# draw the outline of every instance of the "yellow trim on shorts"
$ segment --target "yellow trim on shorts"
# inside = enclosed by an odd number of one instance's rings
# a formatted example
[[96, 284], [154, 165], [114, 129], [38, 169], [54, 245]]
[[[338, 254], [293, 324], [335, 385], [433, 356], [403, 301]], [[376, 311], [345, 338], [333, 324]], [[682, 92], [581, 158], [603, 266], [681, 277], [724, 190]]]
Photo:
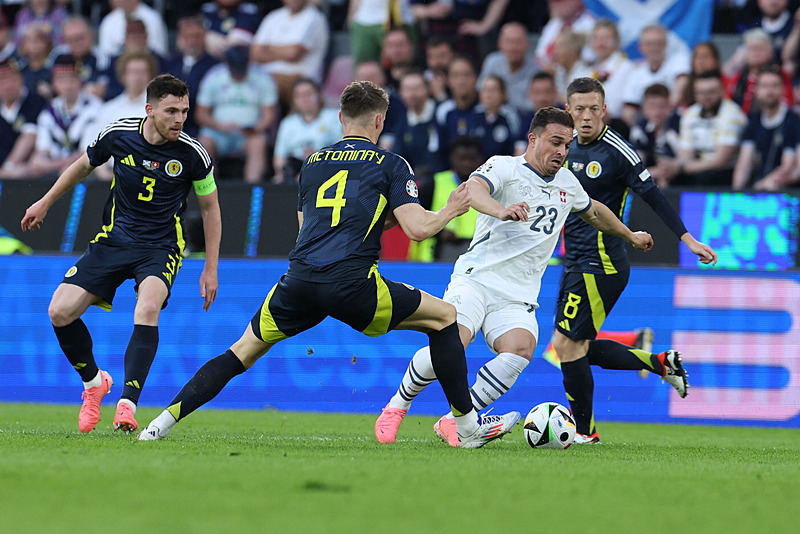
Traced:
[[388, 287], [378, 272], [377, 267], [375, 263], [370, 270], [368, 278], [375, 276], [377, 296], [376, 308], [374, 316], [371, 322], [362, 332], [366, 335], [374, 337], [382, 335], [388, 332], [392, 316], [393, 308], [393, 304], [390, 292]]
[[589, 302], [595, 332], [599, 332], [606, 318], [606, 314], [603, 302], [597, 287], [595, 275], [586, 273], [583, 273], [583, 276]]
[[598, 252], [602, 262], [605, 274], [611, 275], [612, 274], [617, 274], [617, 271], [612, 262], [606, 251], [605, 245], [603, 239], [603, 232], [598, 231], [598, 236], [597, 240], [598, 248]]
[[93, 304], [96, 306], [105, 311], [112, 311], [112, 305], [103, 299], [101, 299], [101, 300]]
[[217, 189], [214, 177], [213, 171], [207, 176], [203, 180], [198, 180], [193, 182], [194, 190], [197, 196], [205, 196], [211, 193]]
[[288, 336], [279, 330], [269, 310], [269, 302], [278, 284], [275, 284], [266, 297], [262, 306], [259, 318], [259, 327], [261, 340], [267, 343], [273, 344], [287, 338]]

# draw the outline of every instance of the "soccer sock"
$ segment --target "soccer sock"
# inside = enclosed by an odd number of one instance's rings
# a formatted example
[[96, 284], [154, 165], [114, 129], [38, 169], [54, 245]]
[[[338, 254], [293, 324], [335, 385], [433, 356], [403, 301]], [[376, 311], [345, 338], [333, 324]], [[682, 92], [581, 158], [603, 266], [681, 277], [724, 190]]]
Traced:
[[563, 376], [563, 384], [576, 422], [577, 432], [586, 435], [594, 434], [593, 401], [593, 390], [594, 384], [588, 357], [583, 357], [577, 360], [569, 362], [561, 361], [561, 368]]
[[417, 351], [409, 364], [401, 383], [396, 393], [389, 402], [388, 407], [408, 410], [414, 398], [436, 379], [431, 358], [430, 348], [426, 346]]
[[92, 338], [83, 320], [79, 318], [69, 324], [61, 327], [52, 326], [61, 347], [69, 362], [78, 373], [84, 383], [90, 382], [98, 376], [99, 370], [94, 359], [92, 351]]
[[124, 358], [125, 378], [121, 398], [130, 400], [134, 405], [138, 403], [140, 395], [157, 350], [159, 339], [158, 326], [134, 325], [134, 329], [132, 334]]
[[529, 363], [528, 359], [509, 352], [502, 352], [482, 366], [477, 375], [476, 380], [470, 391], [474, 408], [481, 410], [488, 406], [511, 388], [520, 374]]
[[241, 362], [232, 351], [228, 351], [206, 362], [184, 386], [168, 406], [167, 411], [178, 421], [185, 417], [201, 406], [215, 397], [232, 378], [242, 373], [246, 370]]
[[627, 346], [615, 341], [603, 339], [604, 340], [591, 340], [587, 356], [590, 364], [613, 370], [640, 370], [644, 369], [664, 377], [665, 369], [662, 359], [659, 355]]
[[625, 332], [599, 331], [596, 339], [606, 339], [616, 341], [624, 345], [633, 346], [636, 344], [637, 338], [638, 336], [636, 332]]
[[473, 410], [467, 375], [467, 367], [463, 345], [460, 341], [457, 324], [455, 322], [440, 331], [428, 333], [431, 359], [433, 369], [449, 402], [451, 410], [456, 417], [465, 415]]

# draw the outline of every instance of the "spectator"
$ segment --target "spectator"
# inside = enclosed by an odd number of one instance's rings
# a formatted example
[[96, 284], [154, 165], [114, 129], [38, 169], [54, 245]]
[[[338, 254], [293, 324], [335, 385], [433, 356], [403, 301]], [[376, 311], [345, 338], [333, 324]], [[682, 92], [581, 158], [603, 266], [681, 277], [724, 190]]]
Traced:
[[[745, 31], [754, 28], [761, 28], [768, 35], [773, 51], [776, 62], [780, 62], [782, 51], [794, 27], [794, 20], [788, 8], [788, 0], [757, 0], [757, 5], [760, 16], [753, 20], [747, 21], [741, 26]], [[723, 75], [730, 76], [742, 70], [745, 65], [745, 54], [744, 47], [739, 47], [723, 67]]]
[[19, 49], [20, 65], [25, 85], [29, 91], [37, 93], [48, 101], [52, 98], [52, 89], [50, 83], [51, 73], [48, 62], [48, 58], [52, 49], [52, 45], [47, 31], [39, 26], [28, 26]]
[[447, 77], [446, 75], [447, 67], [454, 56], [453, 46], [451, 42], [447, 37], [439, 35], [433, 35], [427, 41], [425, 47], [427, 68], [424, 73], [432, 97], [438, 102], [442, 102], [450, 97], [447, 87]]
[[110, 0], [112, 11], [105, 16], [100, 23], [98, 34], [98, 47], [111, 56], [116, 56], [122, 53], [126, 38], [128, 22], [132, 20], [141, 20], [147, 32], [147, 47], [159, 56], [165, 56], [168, 52], [167, 29], [160, 13], [151, 7], [138, 0]]
[[111, 60], [109, 56], [94, 45], [94, 33], [87, 19], [82, 16], [71, 16], [64, 22], [63, 29], [64, 44], [54, 48], [51, 56], [55, 58], [62, 55], [69, 55], [73, 58], [79, 78], [81, 79], [84, 90], [100, 98], [104, 98], [110, 79], [113, 75], [111, 68]]
[[414, 66], [415, 60], [415, 51], [413, 43], [408, 33], [402, 28], [395, 28], [387, 32], [384, 39], [381, 55], [381, 63], [387, 74], [387, 87], [395, 92], [399, 89], [399, 79]]
[[393, 151], [406, 159], [414, 170], [418, 185], [421, 204], [428, 209], [430, 208], [431, 183], [433, 172], [438, 166], [439, 139], [435, 119], [436, 102], [431, 96], [422, 73], [412, 69], [401, 78], [399, 95], [407, 112], [396, 121], [392, 134], [394, 138]]
[[216, 0], [202, 5], [201, 9], [204, 25], [207, 30], [205, 37], [205, 47], [209, 54], [218, 59], [222, 59], [226, 50], [234, 44], [251, 44], [262, 18], [258, 8], [255, 3], [238, 0]]
[[620, 117], [624, 101], [623, 94], [629, 77], [634, 66], [627, 56], [620, 48], [620, 36], [616, 24], [608, 19], [600, 19], [596, 24], [591, 33], [591, 48], [596, 60], [591, 66], [593, 71], [592, 77], [603, 83], [606, 96], [605, 100], [607, 107], [607, 117]]
[[789, 34], [780, 53], [782, 61], [782, 65], [786, 72], [796, 80], [800, 74], [800, 7], [795, 12], [793, 18], [793, 24], [792, 29]]
[[196, 137], [199, 129], [195, 117], [196, 100], [201, 80], [205, 75], [218, 61], [207, 52], [205, 47], [206, 39], [206, 31], [201, 16], [186, 16], [178, 20], [178, 31], [176, 41], [177, 54], [164, 62], [162, 70], [175, 76], [185, 82], [189, 89], [189, 113], [182, 129], [191, 136]]
[[[145, 118], [146, 90], [148, 83], [158, 74], [158, 61], [148, 50], [134, 50], [123, 53], [117, 60], [115, 65], [117, 78], [122, 82], [123, 92], [116, 97], [105, 102], [92, 126], [87, 131], [81, 142], [82, 148], [88, 146], [109, 123], [122, 118]], [[111, 180], [114, 167], [110, 161], [94, 170], [97, 177], [102, 180]]]
[[342, 129], [336, 109], [324, 107], [320, 88], [313, 80], [302, 78], [294, 82], [291, 113], [282, 120], [278, 128], [274, 152], [273, 166], [275, 170], [274, 183], [295, 182], [303, 163], [309, 155], [323, 147], [333, 144], [342, 138]]
[[679, 151], [679, 138], [680, 116], [672, 107], [669, 100], [670, 92], [668, 88], [661, 84], [654, 84], [645, 90], [642, 105], [643, 116], [638, 123], [631, 128], [630, 139], [631, 144], [635, 147], [643, 163], [659, 186], [666, 187], [673, 180], [676, 169], [674, 161]]
[[473, 136], [479, 139], [484, 160], [496, 155], [514, 155], [517, 148], [523, 152], [527, 144], [527, 139], [523, 146], [517, 146], [521, 129], [520, 117], [516, 108], [508, 103], [506, 87], [503, 79], [495, 74], [486, 77], [480, 85], [479, 98], [480, 103], [475, 110], [475, 117], [470, 121], [475, 125], [468, 129], [468, 135]]
[[798, 177], [794, 171], [797, 163], [796, 149], [800, 141], [800, 117], [783, 102], [783, 74], [777, 66], [763, 68], [758, 74], [755, 95], [758, 111], [750, 114], [742, 139], [740, 150], [733, 176], [733, 189], [738, 190], [751, 187], [758, 190], [773, 191], [787, 187], [796, 181]]
[[[132, 51], [147, 51], [155, 57], [160, 70], [160, 66], [162, 62], [162, 57], [153, 50], [148, 48], [148, 33], [143, 21], [138, 19], [130, 19], [127, 23], [122, 54]], [[116, 77], [111, 77], [105, 96], [106, 100], [114, 98], [123, 92], [124, 88], [121, 80]], [[111, 66], [112, 72], [117, 72], [116, 63], [121, 55], [112, 59]]]
[[532, 57], [528, 56], [529, 42], [526, 29], [522, 24], [515, 22], [509, 22], [502, 26], [498, 40], [498, 51], [489, 54], [484, 60], [479, 80], [479, 84], [490, 75], [499, 76], [503, 80], [508, 91], [509, 103], [521, 111], [528, 111], [531, 105], [526, 96], [527, 89], [533, 75], [539, 71]]
[[388, 150], [393, 150], [394, 136], [391, 132], [395, 130], [397, 122], [402, 117], [405, 112], [405, 108], [400, 98], [398, 93], [387, 86], [387, 81], [386, 72], [378, 62], [364, 62], [356, 66], [355, 71], [355, 79], [359, 81], [370, 81], [384, 89], [389, 98], [389, 106], [385, 117], [383, 133], [380, 136], [378, 145]]
[[307, 0], [282, 0], [284, 6], [268, 14], [261, 23], [254, 38], [251, 55], [253, 61], [265, 64], [266, 71], [272, 74], [277, 84], [282, 105], [287, 108], [291, 105], [291, 97], [293, 81], [301, 77], [308, 77], [320, 84], [323, 71], [323, 62], [328, 48], [328, 24], [322, 13]]
[[411, 12], [409, 0], [349, 0], [347, 19], [350, 36], [350, 52], [353, 57], [355, 64], [371, 61], [381, 61], [382, 57], [381, 53], [385, 43], [388, 28], [404, 29], [406, 34], [415, 40], [414, 18]]
[[[533, 76], [528, 87], [527, 94], [527, 99], [531, 104], [532, 110], [522, 113], [521, 118], [521, 129], [518, 135], [518, 139], [527, 139], [529, 127], [537, 110], [550, 106], [564, 109], [563, 101], [559, 100], [558, 92], [556, 88], [554, 76], [550, 73], [542, 70]], [[514, 155], [521, 155], [525, 151], [517, 149]]]
[[244, 180], [248, 183], [257, 183], [263, 180], [267, 165], [267, 133], [274, 126], [277, 110], [278, 97], [277, 86], [269, 75], [257, 66], [249, 64], [249, 49], [245, 46], [233, 46], [228, 49], [225, 56], [225, 63], [212, 68], [201, 82], [197, 100], [196, 121], [201, 128], [199, 139], [212, 157], [244, 154]]
[[10, 58], [0, 63], [0, 178], [21, 178], [25, 177], [24, 171], [34, 149], [36, 136], [36, 119], [46, 103], [38, 94], [26, 90], [17, 60]]
[[62, 32], [64, 23], [70, 14], [65, 7], [52, 0], [28, 0], [25, 6], [17, 13], [14, 23], [14, 42], [16, 46], [20, 46], [28, 29], [35, 26], [41, 28], [47, 36], [50, 42], [55, 45], [64, 44]]
[[692, 51], [691, 64], [689, 75], [680, 79], [676, 85], [675, 92], [683, 95], [678, 103], [679, 107], [685, 108], [695, 103], [693, 88], [694, 79], [698, 74], [703, 72], [721, 69], [721, 62], [719, 50], [713, 42], [701, 42], [696, 45]]
[[[554, 44], [557, 36], [565, 29], [570, 29], [574, 33], [584, 35], [587, 39], [596, 24], [596, 18], [586, 10], [582, 0], [548, 0], [548, 9], [550, 16], [549, 20], [543, 29], [535, 50], [535, 59], [541, 68], [551, 71], [555, 68], [551, 65]], [[590, 50], [585, 50], [582, 58], [586, 61], [592, 60]]]
[[16, 56], [16, 47], [13, 41], [11, 31], [7, 17], [0, 10], [0, 62], [4, 61], [9, 58]]
[[[435, 236], [420, 242], [412, 242], [409, 251], [409, 260], [427, 262], [435, 261], [453, 262], [468, 248], [474, 234], [477, 212], [473, 207], [468, 212], [452, 220]], [[474, 137], [461, 136], [454, 139], [448, 148], [450, 168], [435, 174], [433, 180], [433, 195], [430, 209], [435, 211], [444, 207], [452, 191], [465, 182], [484, 160], [480, 141]]]
[[57, 177], [83, 153], [85, 147], [81, 146], [80, 141], [87, 131], [92, 128], [92, 123], [99, 114], [103, 102], [97, 97], [83, 90], [73, 58], [68, 55], [56, 57], [52, 70], [52, 86], [56, 96], [52, 101], [38, 116], [35, 150], [30, 166], [31, 177], [46, 176]]
[[572, 80], [582, 77], [591, 77], [593, 70], [581, 58], [581, 51], [584, 45], [584, 36], [565, 29], [555, 38], [550, 66], [555, 68], [553, 72], [556, 86], [560, 100], [566, 101], [566, 88]]
[[748, 119], [736, 103], [724, 97], [724, 92], [720, 71], [713, 71], [699, 74], [694, 81], [694, 92], [697, 101], [681, 115], [679, 150], [676, 166], [675, 178], [672, 183], [676, 185], [724, 186], [730, 187], [732, 182], [732, 172], [741, 136]]
[[682, 93], [674, 90], [678, 78], [687, 75], [690, 69], [689, 58], [682, 55], [667, 56], [668, 34], [666, 28], [657, 24], [647, 25], [641, 32], [639, 40], [639, 47], [644, 57], [632, 70], [625, 91], [622, 118], [629, 126], [637, 122], [644, 91], [647, 87], [656, 83], [660, 83], [668, 87], [671, 92], [671, 102], [674, 106], [679, 100]]
[[465, 56], [456, 56], [448, 66], [447, 77], [448, 85], [452, 98], [440, 104], [436, 111], [435, 116], [439, 133], [440, 165], [438, 170], [446, 168], [449, 164], [449, 155], [447, 151], [450, 142], [457, 137], [469, 134], [468, 122], [479, 103], [476, 87], [477, 77], [476, 70], [471, 60]]
[[[751, 111], [751, 105], [753, 101], [758, 74], [762, 68], [775, 63], [774, 51], [768, 34], [760, 28], [754, 28], [744, 33], [745, 65], [742, 70], [731, 77], [726, 85], [726, 95], [739, 105], [746, 114]], [[784, 102], [791, 107], [793, 101], [791, 79], [785, 72], [780, 71], [784, 81]]]

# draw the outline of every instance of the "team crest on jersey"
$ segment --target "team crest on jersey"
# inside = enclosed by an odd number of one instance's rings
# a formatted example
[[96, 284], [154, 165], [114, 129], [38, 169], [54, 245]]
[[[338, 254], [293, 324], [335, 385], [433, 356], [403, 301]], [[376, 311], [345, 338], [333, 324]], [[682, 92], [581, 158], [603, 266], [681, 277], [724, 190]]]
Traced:
[[584, 163], [580, 162], [573, 161], [572, 164], [572, 171], [576, 171], [575, 172], [583, 170], [584, 167]]
[[69, 278], [73, 276], [77, 273], [77, 269], [78, 270], [76, 266], [72, 266], [65, 274], [65, 278]]
[[590, 178], [597, 178], [602, 172], [602, 167], [600, 163], [596, 161], [591, 161], [586, 168], [586, 175]]
[[173, 159], [167, 162], [165, 169], [167, 174], [172, 177], [178, 176], [182, 172], [183, 168], [181, 162]]
[[146, 169], [151, 170], [155, 170], [159, 168], [160, 166], [159, 162], [154, 162], [150, 160], [143, 160], [142, 164]]
[[418, 189], [415, 181], [413, 180], [408, 180], [406, 186], [406, 190], [409, 195], [414, 198], [418, 198]]
[[562, 203], [566, 203], [567, 201], [567, 195], [566, 191], [562, 191], [564, 190], [560, 191], [560, 199]]

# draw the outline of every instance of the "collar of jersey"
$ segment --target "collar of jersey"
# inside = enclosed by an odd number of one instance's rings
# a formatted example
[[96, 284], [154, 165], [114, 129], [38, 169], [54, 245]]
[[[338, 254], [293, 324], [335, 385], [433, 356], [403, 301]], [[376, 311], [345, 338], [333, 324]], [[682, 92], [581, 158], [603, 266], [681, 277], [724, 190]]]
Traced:
[[526, 161], [523, 165], [533, 172], [534, 172], [534, 174], [545, 182], [548, 183], [552, 182], [555, 178], [555, 175], [552, 176], [547, 178], [542, 176], [533, 168], [531, 164]]
[[[580, 146], [586, 146], [591, 145], [601, 140], [609, 128], [606, 124], [603, 129], [597, 138], [586, 144]], [[577, 132], [576, 135], [576, 140], [575, 140], [577, 143]]]
[[354, 136], [347, 136], [343, 137], [343, 140], [354, 139], [358, 139], [366, 141], [371, 143], [372, 141], [366, 137], [353, 135]]

